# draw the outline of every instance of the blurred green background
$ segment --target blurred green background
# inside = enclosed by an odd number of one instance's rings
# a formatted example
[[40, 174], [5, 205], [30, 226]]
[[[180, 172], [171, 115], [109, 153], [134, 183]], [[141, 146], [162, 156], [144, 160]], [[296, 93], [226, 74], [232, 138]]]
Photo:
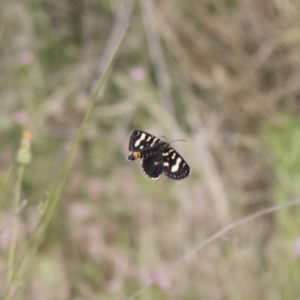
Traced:
[[[285, 0], [243, 0], [237, 1], [197, 0], [144, 0], [32, 1], [1, 1], [0, 6], [0, 69], [0, 295], [8, 299], [246, 299], [300, 299], [300, 233], [299, 206], [281, 210], [240, 226], [185, 260], [185, 255], [197, 247], [203, 240], [228, 224], [265, 208], [299, 198], [300, 162], [300, 2]], [[126, 162], [129, 137], [133, 129], [141, 129], [157, 136], [165, 135], [169, 139], [186, 139], [187, 143], [179, 142], [172, 144], [191, 166], [192, 175], [183, 181], [170, 180], [164, 175], [156, 182], [143, 174], [139, 162]], [[100, 78], [127, 24], [128, 28], [108, 78], [93, 108], [80, 141], [66, 182], [60, 181], [59, 175]], [[20, 185], [19, 206], [26, 198], [27, 204], [15, 215], [13, 201], [18, 193], [18, 165], [15, 161], [24, 128], [32, 132], [31, 163], [26, 166]], [[46, 210], [49, 220], [38, 237], [34, 233]], [[14, 231], [16, 235], [16, 250], [12, 267], [8, 264]], [[57, 180], [63, 187], [56, 203], [51, 197]], [[16, 269], [18, 261], [22, 262], [8, 290], [8, 272]], [[13, 223], [17, 220], [19, 227], [15, 232]]]

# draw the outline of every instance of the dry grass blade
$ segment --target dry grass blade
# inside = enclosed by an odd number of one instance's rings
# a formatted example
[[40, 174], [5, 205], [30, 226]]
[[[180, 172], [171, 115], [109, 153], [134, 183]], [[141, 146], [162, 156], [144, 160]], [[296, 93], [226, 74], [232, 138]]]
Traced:
[[[191, 259], [195, 258], [196, 254], [198, 254], [202, 249], [226, 234], [232, 230], [247, 223], [255, 220], [261, 217], [292, 206], [299, 205], [300, 203], [300, 199], [295, 199], [280, 205], [275, 206], [261, 210], [248, 216], [230, 224], [224, 227], [218, 231], [214, 234], [204, 240], [185, 255], [173, 264], [166, 268], [165, 267], [164, 273], [170, 273], [174, 271], [174, 269]], [[146, 285], [129, 298], [129, 300], [133, 300], [144, 293], [151, 285], [151, 284]]]

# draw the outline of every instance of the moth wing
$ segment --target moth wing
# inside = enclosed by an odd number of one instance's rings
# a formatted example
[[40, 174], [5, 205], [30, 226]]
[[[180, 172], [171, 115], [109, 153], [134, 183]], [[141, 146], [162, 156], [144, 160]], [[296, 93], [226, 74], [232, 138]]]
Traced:
[[170, 148], [163, 151], [162, 150], [163, 166], [163, 170], [166, 176], [172, 179], [178, 180], [183, 179], [191, 174], [191, 170], [188, 164], [176, 150], [172, 148]]

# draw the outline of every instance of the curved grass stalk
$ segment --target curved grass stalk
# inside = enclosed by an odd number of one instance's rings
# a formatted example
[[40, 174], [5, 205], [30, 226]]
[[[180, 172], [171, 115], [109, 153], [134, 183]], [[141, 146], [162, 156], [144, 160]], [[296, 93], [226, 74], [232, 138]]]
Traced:
[[6, 286], [6, 290], [2, 300], [7, 300], [12, 284], [16, 279], [25, 260], [29, 255], [35, 252], [42, 238], [43, 233], [49, 224], [52, 218], [59, 199], [66, 181], [70, 173], [75, 152], [78, 146], [82, 136], [84, 128], [87, 123], [100, 92], [107, 79], [117, 53], [125, 35], [127, 28], [126, 27], [119, 39], [108, 61], [102, 76], [101, 77], [93, 95], [82, 122], [78, 129], [70, 150], [61, 168], [52, 188], [51, 189], [45, 200], [45, 209], [40, 220], [28, 242], [27, 246], [18, 262], [14, 266], [16, 267], [10, 269], [9, 279]]

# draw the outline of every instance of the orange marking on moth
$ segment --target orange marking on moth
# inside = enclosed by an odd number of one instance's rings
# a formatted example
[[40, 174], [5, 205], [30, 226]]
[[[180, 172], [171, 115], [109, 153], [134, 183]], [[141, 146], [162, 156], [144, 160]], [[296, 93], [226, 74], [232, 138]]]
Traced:
[[141, 156], [141, 152], [132, 152], [132, 156], [136, 159], [140, 158]]

